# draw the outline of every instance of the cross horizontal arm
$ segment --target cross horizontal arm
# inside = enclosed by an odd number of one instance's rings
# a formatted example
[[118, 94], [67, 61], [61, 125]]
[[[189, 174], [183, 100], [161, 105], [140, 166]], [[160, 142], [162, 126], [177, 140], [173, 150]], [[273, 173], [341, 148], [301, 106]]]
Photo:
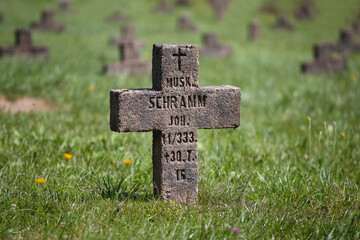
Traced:
[[131, 89], [117, 90], [110, 91], [110, 126], [112, 131], [123, 132], [142, 132], [156, 130], [165, 130], [180, 126], [189, 127], [193, 127], [201, 129], [228, 128], [237, 128], [240, 124], [240, 107], [241, 97], [240, 88], [229, 86], [221, 86], [217, 87], [207, 87], [195, 88], [184, 91], [165, 92], [157, 90], [149, 89], [129, 90]]

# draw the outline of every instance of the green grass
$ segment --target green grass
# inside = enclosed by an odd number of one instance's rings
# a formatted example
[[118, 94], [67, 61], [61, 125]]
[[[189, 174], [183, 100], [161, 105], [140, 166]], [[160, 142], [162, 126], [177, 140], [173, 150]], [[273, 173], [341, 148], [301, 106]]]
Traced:
[[[337, 40], [339, 28], [347, 25], [359, 6], [358, 1], [316, 0], [318, 14], [314, 21], [296, 22], [298, 29], [292, 32], [272, 31], [269, 27], [275, 20], [273, 16], [257, 14], [256, 10], [264, 1], [235, 0], [222, 22], [217, 22], [211, 9], [205, 0], [197, 1], [191, 8], [179, 8], [173, 14], [161, 15], [151, 13], [156, 1], [77, 0], [73, 4], [74, 14], [58, 14], [55, 18], [66, 23], [66, 30], [60, 34], [33, 31], [34, 44], [50, 46], [50, 61], [26, 60], [16, 58], [0, 59], [0, 92], [12, 100], [23, 95], [43, 98], [56, 104], [57, 110], [47, 113], [9, 115], [0, 112], [0, 239], [36, 238], [45, 239], [63, 238], [104, 239], [270, 239], [360, 239], [360, 233], [360, 106], [360, 54], [349, 56], [349, 70], [342, 73], [304, 76], [300, 72], [300, 62], [312, 60], [312, 45], [316, 42]], [[128, 76], [108, 77], [101, 73], [102, 65], [118, 59], [117, 49], [110, 46], [107, 41], [111, 37], [119, 34], [120, 25], [106, 22], [106, 18], [115, 10], [122, 10], [131, 17], [137, 36], [145, 41], [142, 58], [151, 59], [152, 43], [193, 43], [201, 46], [201, 32], [217, 31], [221, 42], [233, 44], [234, 56], [228, 59], [200, 59], [200, 86], [233, 85], [242, 88], [242, 122], [239, 129], [199, 130], [199, 200], [196, 206], [183, 206], [165, 203], [152, 198], [151, 133], [114, 133], [109, 130], [109, 90], [119, 88], [151, 88], [151, 77]], [[0, 7], [6, 18], [0, 25], [0, 45], [11, 45], [14, 40], [14, 29], [27, 26], [32, 21], [39, 19], [42, 8], [55, 8], [57, 3], [45, 0], [1, 0]], [[196, 33], [179, 32], [176, 28], [176, 20], [182, 12], [190, 13], [200, 30]], [[262, 24], [262, 39], [256, 43], [248, 43], [246, 34], [248, 21], [258, 19]], [[280, 0], [279, 4], [282, 10], [289, 14], [299, 1]], [[40, 177], [47, 177], [47, 182], [40, 186], [35, 180]], [[64, 159], [63, 153], [71, 153], [74, 157], [69, 160]], [[126, 158], [133, 159], [130, 165], [123, 164]], [[232, 232], [233, 226], [240, 229], [239, 235]], [[87, 91], [89, 84], [94, 86], [94, 92]], [[11, 204], [16, 204], [15, 210], [11, 209]]]

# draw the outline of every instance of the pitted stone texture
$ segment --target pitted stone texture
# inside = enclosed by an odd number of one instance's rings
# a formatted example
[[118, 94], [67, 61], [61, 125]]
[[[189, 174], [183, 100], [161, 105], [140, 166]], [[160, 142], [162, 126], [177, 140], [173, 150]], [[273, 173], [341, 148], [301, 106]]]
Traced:
[[39, 22], [34, 22], [31, 24], [31, 28], [45, 31], [60, 32], [64, 30], [64, 24], [56, 22], [53, 18], [54, 12], [51, 10], [44, 10], [41, 15], [41, 18]]
[[180, 16], [178, 24], [179, 28], [179, 29], [184, 30], [192, 31], [196, 31], [197, 29], [196, 25], [194, 24], [188, 15], [184, 15]]
[[165, 201], [175, 201], [179, 203], [196, 203], [198, 188], [198, 155], [197, 151], [198, 129], [229, 128], [237, 128], [240, 124], [240, 108], [241, 96], [240, 89], [232, 86], [208, 87], [198, 87], [199, 65], [198, 59], [199, 53], [197, 46], [189, 44], [153, 45], [153, 89], [129, 89], [111, 90], [110, 95], [110, 126], [112, 131], [123, 132], [136, 132], [153, 131], [153, 171], [154, 195], [161, 198]]
[[125, 16], [124, 14], [119, 11], [115, 11], [110, 17], [109, 15], [108, 21], [113, 22], [115, 22], [126, 23], [130, 21], [129, 17]]
[[313, 62], [307, 62], [302, 64], [301, 67], [301, 71], [304, 73], [323, 73], [332, 72], [343, 71], [347, 69], [347, 61], [345, 57], [335, 58], [332, 57], [332, 54], [333, 46], [332, 46], [328, 44], [318, 44], [314, 46], [314, 53], [315, 61]]
[[257, 21], [252, 21], [249, 25], [248, 33], [249, 35], [249, 40], [252, 41], [256, 41], [260, 39], [261, 37], [261, 26], [259, 22]]
[[280, 16], [277, 20], [277, 21], [273, 26], [274, 29], [278, 29], [291, 30], [295, 29], [295, 28], [294, 24], [289, 21], [285, 16]]
[[203, 41], [205, 45], [199, 54], [203, 57], [217, 57], [222, 58], [231, 56], [233, 51], [231, 46], [229, 45], [220, 45], [218, 42], [218, 37], [216, 33], [207, 33], [203, 35]]
[[140, 47], [138, 42], [134, 41], [123, 41], [119, 43], [120, 57], [121, 61], [116, 63], [110, 63], [105, 65], [104, 68], [105, 72], [109, 75], [130, 74], [147, 74], [151, 72], [151, 61], [144, 61], [140, 59]]
[[23, 57], [38, 57], [36, 56], [42, 57], [46, 59], [49, 57], [49, 51], [47, 47], [41, 46], [33, 46], [32, 43], [32, 38], [31, 31], [27, 29], [17, 29], [15, 32], [15, 45], [13, 46], [4, 46], [0, 47], [0, 57], [10, 56], [17, 55]]

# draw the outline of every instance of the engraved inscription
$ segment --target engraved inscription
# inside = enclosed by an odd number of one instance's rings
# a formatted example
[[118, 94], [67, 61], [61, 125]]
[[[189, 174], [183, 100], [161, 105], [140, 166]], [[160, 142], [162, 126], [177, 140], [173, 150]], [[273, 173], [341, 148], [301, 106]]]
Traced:
[[186, 169], [177, 169], [176, 171], [177, 179], [178, 181], [186, 179], [185, 170]]
[[162, 134], [162, 141], [164, 145], [173, 145], [187, 143], [192, 143], [197, 142], [197, 140], [196, 133], [192, 132], [180, 132], [176, 133], [166, 133]]
[[172, 162], [187, 162], [196, 161], [197, 158], [195, 150], [191, 150], [187, 149], [189, 150], [180, 150], [166, 151], [164, 154], [164, 158], [165, 158], [167, 163]]
[[190, 117], [188, 116], [183, 115], [181, 116], [170, 116], [170, 119], [169, 126], [185, 126], [190, 124]]
[[197, 87], [197, 84], [191, 81], [191, 77], [186, 76], [184, 77], [171, 77], [166, 79], [166, 82], [168, 87]]
[[207, 97], [206, 95], [182, 95], [178, 96], [168, 95], [165, 95], [161, 96], [153, 96], [149, 97], [149, 108], [152, 109], [152, 108], [159, 109], [182, 109], [199, 108], [206, 107], [206, 103]]

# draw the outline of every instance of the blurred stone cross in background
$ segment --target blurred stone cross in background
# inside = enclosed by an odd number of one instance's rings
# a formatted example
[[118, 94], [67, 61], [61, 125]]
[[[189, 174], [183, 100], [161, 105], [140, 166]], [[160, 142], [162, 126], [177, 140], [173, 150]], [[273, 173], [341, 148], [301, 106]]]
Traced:
[[64, 24], [56, 22], [53, 17], [54, 15], [54, 11], [50, 10], [44, 10], [41, 15], [41, 20], [38, 22], [34, 22], [31, 24], [31, 28], [41, 30], [48, 31], [59, 32], [63, 30], [64, 28]]
[[342, 71], [347, 69], [347, 61], [345, 57], [336, 58], [332, 57], [332, 47], [328, 44], [324, 43], [326, 44], [316, 44], [314, 47], [314, 53], [315, 61], [313, 62], [307, 62], [302, 64], [301, 67], [301, 71], [304, 73], [324, 73], [329, 72]]
[[196, 203], [198, 190], [198, 153], [197, 149], [198, 129], [235, 128], [240, 125], [240, 109], [241, 95], [240, 88], [230, 86], [208, 87], [199, 87], [198, 81], [199, 73], [199, 51], [197, 46], [189, 44], [153, 45], [152, 74], [152, 89], [127, 89], [111, 90], [110, 95], [110, 126], [112, 131], [121, 132], [140, 132], [153, 131], [153, 173], [154, 197], [161, 197], [165, 202], [174, 201], [178, 203]]
[[49, 56], [49, 51], [47, 47], [41, 46], [33, 46], [32, 43], [32, 38], [31, 31], [27, 29], [17, 29], [15, 32], [15, 45], [13, 46], [4, 46], [0, 47], [0, 57], [7, 56], [18, 55], [22, 57], [33, 57], [37, 56], [44, 57], [46, 60]]
[[140, 52], [141, 42], [134, 40], [123, 40], [117, 44], [120, 52], [120, 62], [110, 63], [106, 64], [104, 67], [105, 72], [109, 75], [130, 74], [145, 74], [151, 72], [151, 60], [141, 60], [140, 56]]
[[331, 47], [332, 45], [333, 50], [346, 54], [357, 53], [355, 52], [360, 52], [360, 42], [356, 42], [354, 41], [352, 31], [349, 29], [341, 29], [340, 32], [339, 37], [339, 41], [336, 43], [328, 43]]
[[233, 52], [232, 47], [229, 45], [221, 45], [218, 41], [218, 36], [215, 32], [210, 32], [208, 33], [203, 34], [202, 38], [205, 46], [201, 49], [200, 54], [201, 57], [217, 57], [222, 58], [231, 56]]

